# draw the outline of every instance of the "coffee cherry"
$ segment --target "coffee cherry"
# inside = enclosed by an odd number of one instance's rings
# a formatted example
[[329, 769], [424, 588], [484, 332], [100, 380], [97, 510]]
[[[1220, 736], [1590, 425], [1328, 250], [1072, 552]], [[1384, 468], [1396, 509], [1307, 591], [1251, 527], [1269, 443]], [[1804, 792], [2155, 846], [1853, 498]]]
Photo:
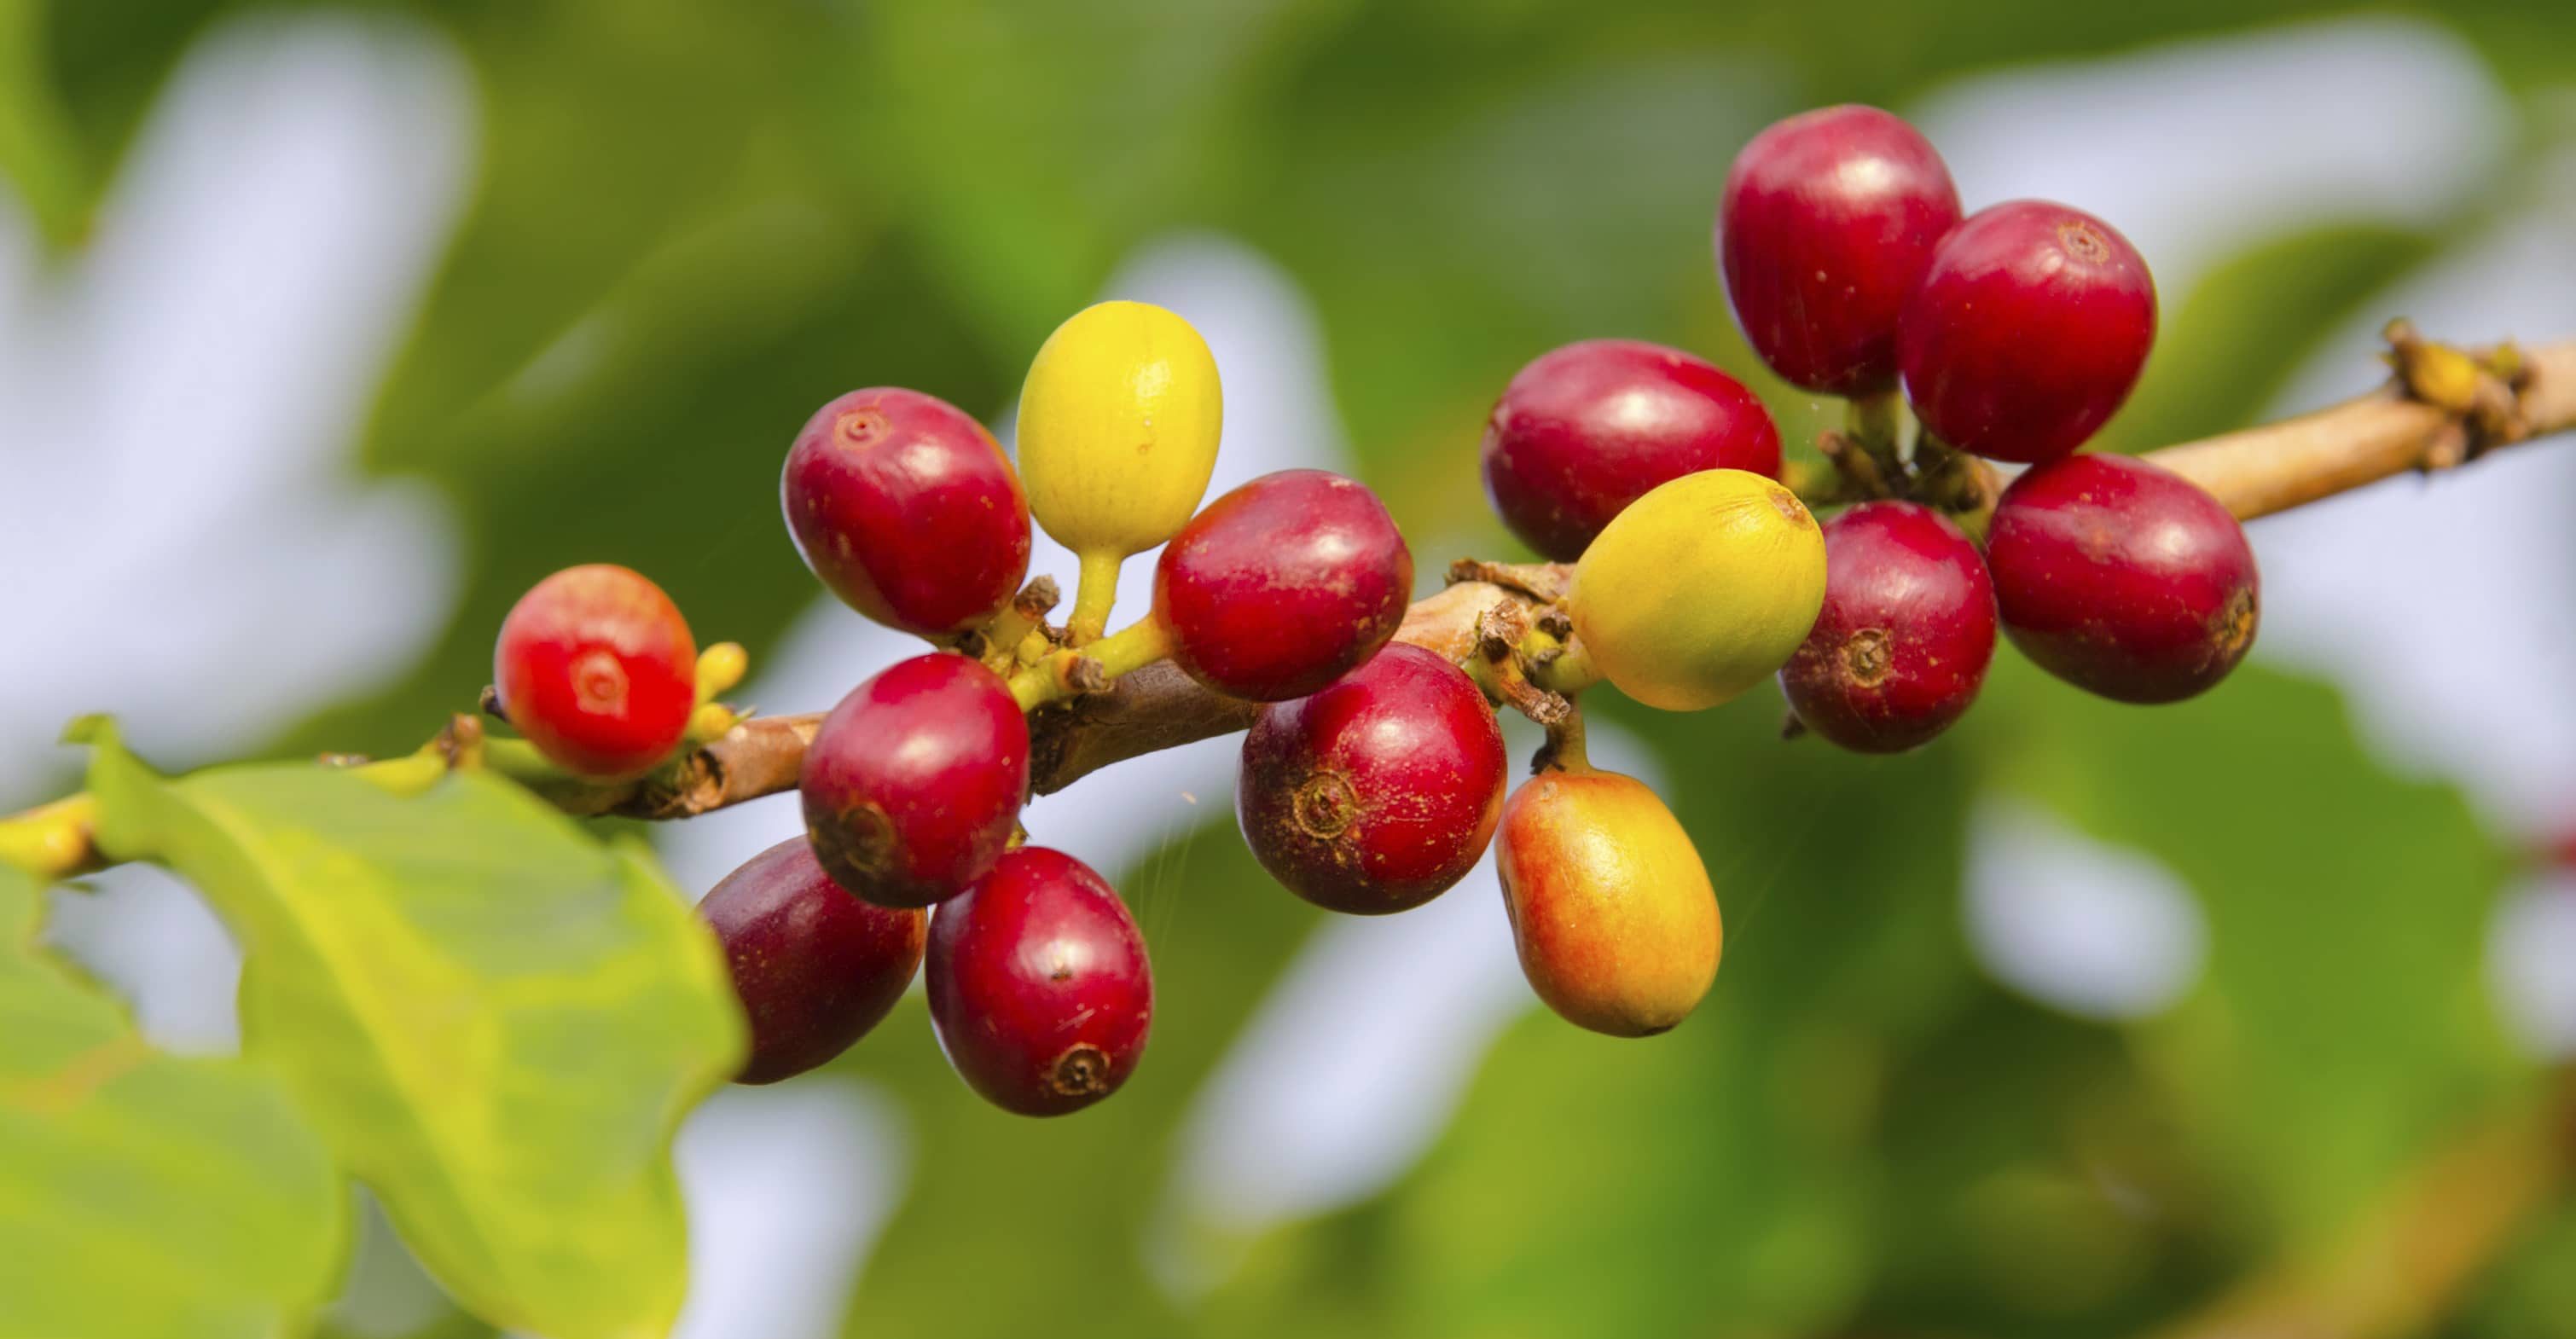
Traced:
[[1718, 260], [1739, 326], [1762, 359], [1784, 379], [1809, 390], [1849, 397], [1888, 389], [1896, 382], [1898, 313], [1927, 268], [1936, 244], [1961, 217], [1960, 202], [1944, 163], [1923, 136], [1903, 120], [1874, 107], [1847, 105], [1807, 112], [1773, 124], [1740, 152], [1726, 180], [1717, 227]]
[[1926, 430], [1950, 445], [1994, 459], [2036, 463], [2060, 458], [2089, 440], [2123, 403], [2144, 366], [2157, 326], [2156, 298], [2146, 262], [2120, 233], [2089, 214], [2047, 201], [2014, 201], [1984, 209], [1961, 224], [1936, 250], [1931, 267], [1905, 307], [1900, 327], [1900, 359], [1906, 391]]
[[1146, 946], [1124, 904], [1095, 871], [1052, 848], [1023, 847], [1007, 853], [989, 875], [933, 913], [927, 957], [928, 1003], [938, 1041], [954, 1069], [975, 1091], [1002, 1108], [1022, 1115], [1051, 1116], [1079, 1110], [1109, 1095], [1128, 1079], [1142, 1055], [1151, 1021], [1152, 989]]
[[940, 399], [895, 387], [852, 391], [823, 406], [802, 428], [786, 460], [781, 487], [783, 511], [798, 548], [815, 575], [844, 602], [876, 622], [918, 635], [936, 638], [977, 627], [1008, 603], [1026, 572], [1031, 544], [1028, 509], [1011, 465], [981, 423]]
[[1154, 590], [1154, 616], [1168, 637], [1171, 659], [1200, 683], [1224, 695], [1259, 701], [1278, 701], [1314, 693], [1368, 659], [1393, 636], [1406, 611], [1414, 574], [1409, 549], [1384, 505], [1364, 485], [1324, 470], [1294, 469], [1258, 477], [1214, 501], [1175, 536], [1160, 556]]
[[550, 761], [593, 780], [629, 780], [656, 767], [680, 746], [695, 702], [695, 646], [688, 626], [671, 599], [649, 579], [623, 566], [594, 564], [558, 570], [524, 594], [502, 623], [495, 651], [494, 682], [502, 709], [513, 725]]
[[1508, 767], [1502, 735], [1483, 693], [1463, 671], [1430, 651], [1398, 642], [1314, 695], [1265, 707], [1244, 741], [1237, 798], [1238, 817], [1248, 846], [1265, 869], [1289, 890], [1326, 909], [1357, 914], [1397, 913], [1428, 901], [1461, 879], [1481, 856], [1499, 819]]
[[1602, 339], [1568, 345], [1539, 356], [1514, 377], [1489, 417], [1482, 445], [1483, 476], [1489, 499], [1512, 532], [1549, 560], [1573, 561], [1612, 517], [1654, 486], [1699, 469], [1734, 468], [1776, 477], [1780, 468], [1779, 434], [1766, 409], [1743, 385], [1708, 363], [1678, 350], [1639, 341]]
[[769, 1084], [811, 1070], [834, 1059], [871, 1030], [900, 1000], [922, 959], [929, 921], [925, 911], [877, 907], [850, 894], [824, 874], [805, 839], [791, 837], [756, 856], [714, 886], [697, 908], [725, 949], [735, 990], [749, 1016], [751, 1053], [736, 1082]]
[[2061, 679], [2108, 698], [2131, 703], [2165, 703], [2190, 698], [2222, 680], [2251, 649], [2259, 619], [2259, 579], [2255, 559], [2240, 524], [2216, 499], [2176, 474], [2141, 459], [2087, 453], [2026, 471], [2006, 490], [1994, 513], [1987, 552], [2004, 629], [2028, 658]]
[[1647, 1036], [1671, 1029], [1692, 1011], [1713, 982], [1722, 949], [1722, 920], [1709, 877], [1688, 835], [1651, 789], [1629, 776], [1587, 769], [1543, 772], [1522, 785], [1506, 804], [1497, 848], [1499, 872], [1520, 961], [1533, 990], [1558, 1014], [1580, 1026], [1615, 1037]]
[[1985, 562], [1973, 543], [1946, 516], [1911, 502], [1879, 501], [1852, 507], [1823, 526], [1828, 578], [1821, 611], [1805, 642], [1779, 673], [1780, 684], [1797, 718], [1816, 734], [1844, 748], [1870, 753], [1894, 753], [1917, 747], [1943, 732], [1969, 708], [1983, 683], [1996, 640], [1996, 604]]
[[1018, 423], [1019, 463], [1037, 523], [1075, 554], [1083, 566], [1071, 626], [1080, 640], [1099, 635], [1122, 559], [1167, 541], [1189, 520], [1205, 493], [1218, 447], [1222, 419], [1219, 373], [1205, 342], [1187, 321], [1162, 307], [1116, 300], [1085, 309], [1063, 323], [1046, 341], [1033, 362], [1022, 391]]
[[823, 868], [848, 890], [882, 906], [924, 906], [955, 895], [992, 868], [1008, 842], [1028, 785], [1029, 735], [1024, 715], [1002, 679], [972, 658], [936, 652], [896, 663], [854, 688], [822, 721], [804, 757], [799, 787], [809, 839]]
[[1826, 583], [1825, 551], [1818, 526], [1794, 494], [1773, 480], [1742, 470], [1708, 470], [1657, 486], [1611, 521], [1577, 563], [1569, 609], [1579, 638], [1602, 674], [1633, 699], [1668, 710], [1697, 710], [1725, 702], [1771, 674], [1798, 648], [1816, 618]]

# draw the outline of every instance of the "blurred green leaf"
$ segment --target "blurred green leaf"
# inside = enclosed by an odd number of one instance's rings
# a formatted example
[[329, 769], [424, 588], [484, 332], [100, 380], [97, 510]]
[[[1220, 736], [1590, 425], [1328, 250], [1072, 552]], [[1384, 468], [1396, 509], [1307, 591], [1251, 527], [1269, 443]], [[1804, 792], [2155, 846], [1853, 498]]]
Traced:
[[13, 186], [48, 240], [58, 245], [72, 241], [82, 229], [89, 205], [87, 185], [71, 126], [54, 94], [40, 46], [46, 13], [38, 0], [0, 0], [0, 186]]
[[102, 804], [100, 842], [121, 857], [166, 860], [202, 890], [245, 943], [242, 1008], [246, 1053], [275, 1066], [348, 1168], [376, 1188], [410, 1244], [437, 1278], [486, 1319], [564, 1339], [622, 1339], [668, 1327], [684, 1289], [683, 1221], [668, 1148], [678, 1118], [740, 1062], [745, 1030], [717, 949], [648, 858], [630, 848], [607, 849], [509, 782], [469, 772], [445, 777], [424, 794], [403, 799], [352, 773], [301, 765], [243, 765], [169, 782], [151, 773], [97, 726], [90, 785]]
[[16, 868], [0, 865], [0, 1078], [0, 1335], [30, 1339], [248, 1339], [299, 1332], [303, 1317], [328, 1298], [345, 1248], [346, 1192], [325, 1151], [268, 1072], [241, 1061], [173, 1058], [153, 1051], [110, 999], [35, 945], [43, 897]]
[[2528, 1081], [2532, 1069], [2504, 1043], [2482, 973], [2490, 907], [2513, 862], [2454, 789], [2394, 776], [2360, 744], [2337, 696], [2326, 687], [2249, 665], [2204, 699], [2150, 710], [2111, 704], [2045, 679], [2016, 657], [2000, 656], [1985, 701], [2001, 731], [1988, 739], [2000, 783], [2049, 805], [2095, 836], [2157, 856], [2197, 893], [2208, 928], [2207, 978], [2183, 1008], [2140, 1034], [2245, 1223], [2255, 1224], [2269, 1245], [2295, 1249], [2324, 1242], [2465, 1113], [2491, 1109]]
[[2259, 421], [2293, 375], [2410, 269], [2434, 255], [2433, 239], [2382, 226], [2325, 227], [2265, 242], [2215, 266], [2184, 295], [2166, 294], [2168, 306], [2150, 361], [2136, 393], [2091, 448], [2136, 451], [2240, 429]]

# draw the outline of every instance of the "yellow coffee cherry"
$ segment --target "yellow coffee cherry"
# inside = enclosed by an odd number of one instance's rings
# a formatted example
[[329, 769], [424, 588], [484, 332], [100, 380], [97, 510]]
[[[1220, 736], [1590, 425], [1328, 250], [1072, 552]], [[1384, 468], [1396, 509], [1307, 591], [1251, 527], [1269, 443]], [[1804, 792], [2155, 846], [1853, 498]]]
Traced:
[[1187, 321], [1164, 308], [1130, 301], [1109, 301], [1087, 308], [1063, 323], [1040, 348], [1023, 387], [1017, 430], [1020, 474], [1034, 519], [1082, 561], [1071, 625], [1079, 640], [1097, 636], [1105, 622], [1121, 560], [1170, 539], [1196, 512], [1211, 477], [1221, 430], [1222, 400], [1218, 371], [1206, 343]]
[[1570, 606], [1578, 636], [1600, 674], [1630, 696], [1653, 707], [1681, 711], [1711, 708], [1770, 677], [1799, 647], [1816, 619], [1824, 595], [1826, 568], [1822, 530], [1793, 492], [1768, 477], [1739, 470], [1709, 470], [1667, 481], [1628, 506], [1594, 539], [1577, 564]]
[[1517, 789], [1506, 804], [1495, 849], [1518, 956], [1533, 990], [1557, 1013], [1584, 1028], [1616, 1036], [1645, 1036], [1671, 1029], [1692, 1011], [1711, 986], [1722, 953], [1722, 919], [1710, 879], [1690, 837], [1652, 789], [1632, 777], [1579, 767], [1542, 772]]

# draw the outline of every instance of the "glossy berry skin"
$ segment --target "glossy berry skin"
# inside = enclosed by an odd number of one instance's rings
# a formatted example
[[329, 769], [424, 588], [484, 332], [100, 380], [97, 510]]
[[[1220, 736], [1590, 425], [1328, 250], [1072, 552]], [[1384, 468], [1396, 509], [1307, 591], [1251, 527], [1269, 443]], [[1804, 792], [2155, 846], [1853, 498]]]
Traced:
[[1942, 244], [1905, 309], [1900, 329], [1900, 358], [1906, 392], [1926, 430], [1952, 446], [1994, 459], [2037, 464], [2064, 456], [2090, 439], [2124, 402], [2145, 364], [2158, 321], [2156, 299], [2147, 264], [2125, 237], [2099, 219], [2065, 206], [2039, 201], [2017, 201], [1993, 206], [1966, 220]]
[[1145, 944], [1126, 908], [1102, 878], [1083, 863], [1051, 848], [1015, 848], [967, 893], [941, 905], [932, 916], [926, 975], [929, 1007], [938, 1040], [953, 1068], [975, 1091], [1005, 1110], [1034, 1117], [1067, 1114], [1101, 1100], [1127, 1081], [1142, 1056], [1152, 1017], [1152, 986]]
[[939, 637], [975, 628], [1008, 603], [1026, 573], [1031, 547], [1030, 515], [1017, 476], [991, 435], [973, 417], [934, 397], [897, 387], [851, 391], [825, 405], [804, 425], [788, 455], [781, 482], [782, 510], [797, 545], [813, 573], [842, 600], [875, 622], [926, 637]]
[[751, 1023], [751, 1055], [735, 1081], [748, 1084], [772, 1083], [811, 1070], [837, 1057], [882, 1020], [904, 993], [922, 960], [929, 918], [921, 909], [879, 907], [855, 897], [825, 875], [804, 838], [791, 838], [759, 854], [719, 882], [699, 904], [698, 914], [714, 929], [726, 954], [735, 990]]
[[1810, 731], [1841, 747], [1865, 753], [1893, 753], [1919, 747], [1944, 731], [1969, 709], [1982, 685], [1997, 641], [1997, 615], [1993, 587], [1982, 554], [1958, 527], [1932, 508], [1909, 502], [1877, 500], [1850, 508], [1823, 526], [1828, 575], [1823, 605], [1806, 640], [1778, 676], [1792, 710]]
[[2026, 471], [2006, 490], [1994, 514], [1986, 551], [2005, 632], [2030, 659], [2061, 679], [2113, 700], [2144, 704], [2182, 701], [2223, 680], [2251, 648], [2259, 622], [2259, 575], [2241, 524], [2216, 500], [2183, 478], [2142, 459], [2087, 453]]
[[1637, 1037], [1668, 1031], [1691, 1012], [1712, 984], [1722, 950], [1722, 924], [1712, 885], [1689, 836], [1650, 788], [1630, 776], [1588, 769], [1541, 772], [1515, 791], [1506, 805], [1497, 848], [1499, 872], [1520, 962], [1533, 989], [1558, 1014], [1584, 1028], [1614, 1036]]
[[1503, 738], [1484, 694], [1460, 668], [1420, 647], [1397, 642], [1314, 695], [1265, 707], [1244, 741], [1237, 798], [1238, 818], [1248, 846], [1265, 869], [1289, 890], [1326, 909], [1358, 915], [1404, 911], [1430, 900], [1462, 878], [1482, 855], [1499, 819], [1509, 769]]
[[1171, 658], [1201, 684], [1224, 695], [1258, 701], [1279, 701], [1314, 693], [1366, 660], [1394, 635], [1410, 600], [1413, 570], [1410, 552], [1391, 516], [1372, 492], [1353, 480], [1321, 470], [1294, 469], [1258, 477], [1219, 498], [1181, 529], [1159, 556], [1154, 592], [1154, 614], [1170, 639]]
[[1605, 339], [1567, 345], [1539, 356], [1517, 373], [1490, 414], [1482, 444], [1482, 470], [1488, 497], [1513, 534], [1550, 561], [1573, 561], [1619, 511], [1659, 484], [1698, 470], [1730, 467], [1777, 478], [1781, 462], [1779, 434], [1763, 403], [1740, 383], [1705, 361], [1675, 349], [1640, 341]]
[[972, 658], [936, 652], [896, 663], [853, 689], [822, 721], [801, 765], [800, 788], [809, 839], [824, 870], [853, 893], [884, 906], [925, 906], [955, 895], [992, 868], [1007, 844], [1028, 785], [1029, 734], [1023, 714], [1003, 680]]
[[1827, 581], [1821, 530], [1795, 494], [1774, 480], [1744, 471], [1712, 470], [1687, 475], [1657, 487], [1614, 519], [1576, 565], [1569, 611], [1579, 639], [1604, 677], [1633, 699], [1665, 710], [1692, 711], [1718, 705], [1770, 677], [1800, 647], [1816, 617]]
[[1787, 381], [1811, 391], [1852, 397], [1893, 387], [1897, 374], [1896, 336], [1901, 308], [1928, 266], [1935, 246], [1962, 214], [1948, 169], [1926, 139], [1902, 119], [1870, 106], [1844, 105], [1807, 112], [1773, 124], [1740, 152], [1725, 182], [1716, 234], [1719, 263], [1739, 325], [1763, 361]]
[[695, 705], [696, 645], [675, 603], [649, 579], [620, 565], [594, 564], [564, 569], [544, 579], [522, 596], [503, 622], [495, 650], [494, 685], [507, 718], [548, 760], [594, 781], [630, 779], [653, 769], [678, 748]]

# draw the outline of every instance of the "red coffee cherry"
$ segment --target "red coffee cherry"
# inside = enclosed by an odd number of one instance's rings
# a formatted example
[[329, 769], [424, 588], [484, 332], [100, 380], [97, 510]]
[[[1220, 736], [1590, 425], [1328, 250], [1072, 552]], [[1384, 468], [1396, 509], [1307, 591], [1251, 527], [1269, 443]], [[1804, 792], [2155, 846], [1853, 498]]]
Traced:
[[1364, 661], [1394, 636], [1408, 605], [1414, 569], [1408, 547], [1384, 505], [1364, 485], [1324, 470], [1293, 469], [1262, 476], [1231, 491], [1200, 512], [1168, 543], [1157, 564], [1154, 615], [1169, 636], [1172, 660], [1203, 685], [1231, 697], [1276, 702], [1313, 693]]
[[938, 1041], [955, 1071], [977, 1092], [1003, 1109], [1032, 1117], [1077, 1111], [1111, 1094], [1128, 1079], [1142, 1055], [1151, 1021], [1152, 987], [1145, 944], [1126, 908], [1102, 878], [1083, 863], [1050, 848], [1023, 847], [1008, 852], [989, 875], [933, 913], [927, 960], [928, 1003]]
[[2063, 457], [2087, 441], [2124, 402], [2143, 368], [2154, 338], [2158, 308], [2148, 266], [2132, 245], [2107, 223], [2065, 205], [2017, 200], [1982, 210], [1955, 229], [1935, 253], [1931, 267], [1905, 308], [1900, 329], [1900, 358], [1906, 391], [1925, 428], [1945, 443], [1994, 459], [2036, 463]]
[[1934, 247], [1962, 215], [1956, 191], [1943, 161], [1919, 132], [1898, 117], [1870, 106], [1843, 105], [1792, 116], [1764, 130], [1739, 153], [1725, 183], [1716, 236], [1721, 272], [1740, 327], [1758, 354], [1782, 378], [1813, 391], [1850, 397], [1891, 388], [1897, 377], [1896, 330], [1902, 306], [1930, 263]]
[[1326, 909], [1357, 914], [1397, 913], [1428, 901], [1461, 879], [1482, 855], [1500, 818], [1508, 768], [1503, 737], [1482, 691], [1455, 665], [1420, 647], [1395, 642], [1349, 674], [1311, 696], [1265, 707], [1243, 744], [1237, 812], [1247, 844], [1265, 869], [1289, 890]]
[[781, 489], [784, 514], [798, 548], [817, 578], [849, 605], [878, 623], [934, 638], [977, 627], [1007, 603], [1026, 573], [1031, 547], [1029, 510], [1017, 476], [991, 435], [975, 419], [938, 398], [905, 389], [880, 387], [850, 392], [824, 405], [802, 428], [786, 460]]
[[521, 597], [502, 624], [495, 651], [494, 684], [509, 722], [550, 760], [575, 773], [595, 780], [624, 780], [647, 773], [678, 749], [695, 704], [695, 645], [686, 622], [671, 599], [649, 579], [622, 566], [593, 564], [556, 571]]
[[1984, 559], [1960, 528], [1933, 509], [1906, 501], [1875, 501], [1852, 507], [1823, 526], [1828, 578], [1821, 613], [1804, 643], [1778, 675], [1791, 709], [1812, 732], [1841, 747], [1867, 753], [1894, 753], [1917, 747], [1945, 731], [1972, 705], [1986, 674], [1996, 641], [1996, 602]]
[[2190, 698], [2222, 680], [2251, 649], [2259, 620], [2259, 580], [2254, 556], [2239, 523], [2216, 499], [2172, 472], [2140, 459], [2087, 453], [2031, 469], [2008, 486], [1994, 514], [1987, 550], [2003, 627], [2027, 657], [2061, 679], [2108, 698], [2133, 703], [2164, 703]]
[[972, 658], [936, 652], [896, 663], [855, 688], [823, 720], [804, 758], [799, 786], [809, 838], [822, 867], [845, 888], [881, 906], [924, 906], [955, 895], [992, 868], [1009, 841], [1028, 784], [1029, 732], [1021, 710], [1003, 680]]
[[770, 847], [721, 880], [699, 904], [698, 914], [713, 928], [726, 953], [733, 983], [751, 1024], [750, 1056], [735, 1081], [747, 1084], [769, 1084], [813, 1069], [839, 1056], [883, 1019], [905, 992], [924, 955], [929, 917], [919, 909], [878, 907], [854, 896], [827, 877], [801, 836]]
[[1680, 350], [1633, 340], [1599, 339], [1568, 345], [1539, 356], [1515, 375], [1489, 417], [1482, 445], [1482, 470], [1488, 497], [1512, 532], [1549, 560], [1573, 561], [1618, 511], [1662, 482], [1700, 470], [1731, 467], [1777, 478], [1781, 458], [1778, 432], [1765, 407], [1745, 386], [1710, 364]]

